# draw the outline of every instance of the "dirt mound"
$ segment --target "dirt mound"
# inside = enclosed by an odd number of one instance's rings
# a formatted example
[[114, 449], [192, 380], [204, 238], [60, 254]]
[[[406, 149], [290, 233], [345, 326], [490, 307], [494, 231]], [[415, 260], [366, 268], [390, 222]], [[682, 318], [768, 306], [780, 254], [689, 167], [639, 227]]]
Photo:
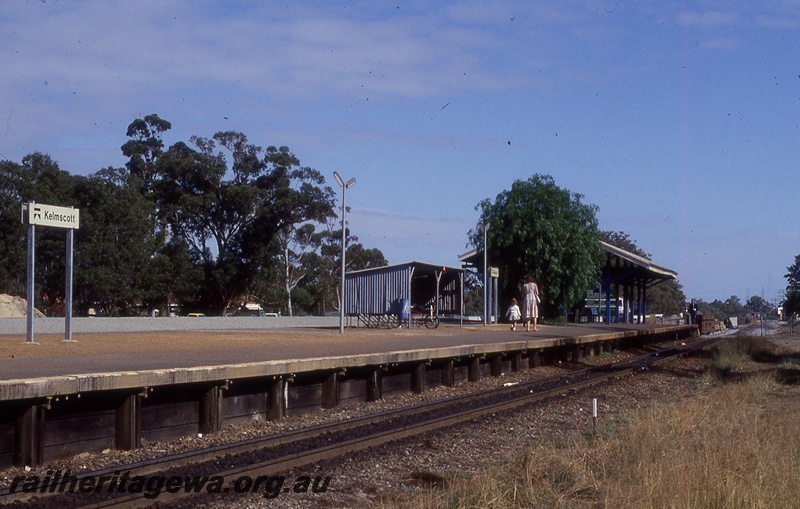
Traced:
[[[10, 318], [27, 317], [27, 301], [19, 297], [4, 294], [0, 294], [0, 318]], [[37, 310], [35, 310], [35, 317], [44, 317], [44, 314]]]

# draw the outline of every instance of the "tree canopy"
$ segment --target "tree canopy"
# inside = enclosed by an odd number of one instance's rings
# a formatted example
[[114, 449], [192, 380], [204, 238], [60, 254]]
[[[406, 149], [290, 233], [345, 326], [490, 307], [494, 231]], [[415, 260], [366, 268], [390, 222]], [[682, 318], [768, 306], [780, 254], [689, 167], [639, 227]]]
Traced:
[[800, 313], [800, 254], [795, 256], [795, 262], [788, 267], [785, 276], [787, 280], [787, 286], [785, 292], [785, 297], [783, 305], [785, 317], [793, 317], [796, 313]]
[[[74, 308], [84, 314], [91, 308], [103, 315], [140, 314], [158, 308], [168, 312], [173, 304], [182, 304], [184, 312], [194, 310], [221, 315], [251, 300], [278, 311], [290, 308], [293, 296], [304, 312], [323, 312], [337, 301], [336, 286], [330, 284], [340, 267], [341, 229], [337, 238], [331, 228], [336, 217], [335, 194], [319, 171], [303, 165], [287, 146], [260, 148], [238, 131], [221, 131], [208, 138], [194, 136], [165, 148], [163, 138], [173, 126], [155, 113], [133, 121], [120, 151], [129, 159], [124, 168], [104, 168], [86, 176], [70, 175], [46, 154], [36, 153], [24, 157], [21, 163], [0, 160], [0, 212], [5, 220], [0, 227], [0, 292], [25, 295], [26, 234], [19, 220], [21, 204], [30, 201], [81, 208], [81, 227], [75, 234]], [[37, 229], [36, 305], [52, 315], [63, 313], [64, 289], [64, 234], [52, 229]], [[365, 248], [348, 232], [348, 270], [386, 262], [380, 250]]]
[[800, 254], [795, 256], [795, 260], [793, 264], [787, 267], [787, 273], [784, 277], [787, 279], [787, 292], [793, 290], [800, 290]]
[[494, 201], [487, 199], [480, 202], [475, 209], [480, 211], [480, 222], [468, 233], [472, 246], [483, 247], [483, 224], [488, 224], [487, 239], [487, 252], [490, 265], [500, 267], [503, 295], [506, 301], [519, 296], [525, 277], [530, 274], [539, 285], [542, 295], [542, 314], [553, 316], [560, 314], [560, 309], [570, 309], [585, 297], [586, 291], [597, 286], [602, 262], [596, 207], [582, 202], [583, 196], [558, 187], [551, 176], [536, 174], [525, 181], [515, 181], [510, 189], [497, 195]]
[[[299, 159], [286, 147], [269, 147], [265, 150], [248, 142], [244, 134], [233, 131], [217, 132], [211, 139], [192, 137], [193, 148], [182, 142], [174, 144], [159, 158], [153, 186], [158, 218], [166, 224], [172, 237], [181, 239], [202, 262], [205, 270], [203, 306], [221, 314], [253, 283], [260, 269], [270, 257], [269, 247], [277, 235], [309, 222], [319, 224], [334, 215], [334, 193], [317, 170], [300, 165]], [[228, 152], [217, 151], [217, 145]]]

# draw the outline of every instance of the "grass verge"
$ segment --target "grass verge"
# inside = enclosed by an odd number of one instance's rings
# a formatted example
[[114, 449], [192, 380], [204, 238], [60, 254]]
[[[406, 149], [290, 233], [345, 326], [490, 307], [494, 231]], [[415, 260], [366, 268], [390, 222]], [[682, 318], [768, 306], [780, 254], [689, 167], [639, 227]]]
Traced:
[[[473, 476], [454, 475], [447, 478], [444, 489], [424, 490], [404, 502], [404, 507], [434, 509], [459, 508], [687, 508], [798, 508], [800, 493], [800, 389], [782, 384], [771, 373], [736, 377], [736, 383], [725, 383], [719, 379], [693, 397], [667, 403], [655, 404], [601, 424], [596, 433], [575, 434], [568, 439], [544, 441], [513, 458], [489, 466], [482, 472]], [[715, 357], [721, 372], [738, 369], [753, 352], [744, 341]]]

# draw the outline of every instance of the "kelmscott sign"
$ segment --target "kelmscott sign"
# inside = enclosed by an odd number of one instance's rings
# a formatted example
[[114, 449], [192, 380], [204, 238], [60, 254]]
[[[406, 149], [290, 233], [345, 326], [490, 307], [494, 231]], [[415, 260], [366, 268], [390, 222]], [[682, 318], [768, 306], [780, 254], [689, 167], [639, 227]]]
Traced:
[[27, 224], [69, 229], [79, 229], [79, 209], [49, 205], [42, 204], [31, 202], [22, 206], [23, 222]]
[[65, 341], [72, 341], [72, 329], [71, 325], [72, 311], [73, 248], [74, 236], [74, 230], [79, 229], [79, 209], [41, 204], [32, 202], [22, 204], [21, 217], [22, 223], [28, 225], [27, 296], [27, 343], [34, 344], [34, 296], [35, 246], [35, 234], [36, 226], [42, 226], [66, 229], [66, 259], [65, 320]]

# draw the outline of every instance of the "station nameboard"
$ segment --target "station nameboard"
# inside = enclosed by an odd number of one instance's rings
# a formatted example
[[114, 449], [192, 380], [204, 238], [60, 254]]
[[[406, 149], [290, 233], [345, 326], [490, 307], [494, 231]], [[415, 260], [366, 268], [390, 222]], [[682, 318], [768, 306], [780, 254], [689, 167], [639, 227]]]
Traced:
[[49, 205], [32, 202], [22, 205], [22, 220], [23, 224], [38, 225], [69, 229], [79, 229], [79, 209]]

